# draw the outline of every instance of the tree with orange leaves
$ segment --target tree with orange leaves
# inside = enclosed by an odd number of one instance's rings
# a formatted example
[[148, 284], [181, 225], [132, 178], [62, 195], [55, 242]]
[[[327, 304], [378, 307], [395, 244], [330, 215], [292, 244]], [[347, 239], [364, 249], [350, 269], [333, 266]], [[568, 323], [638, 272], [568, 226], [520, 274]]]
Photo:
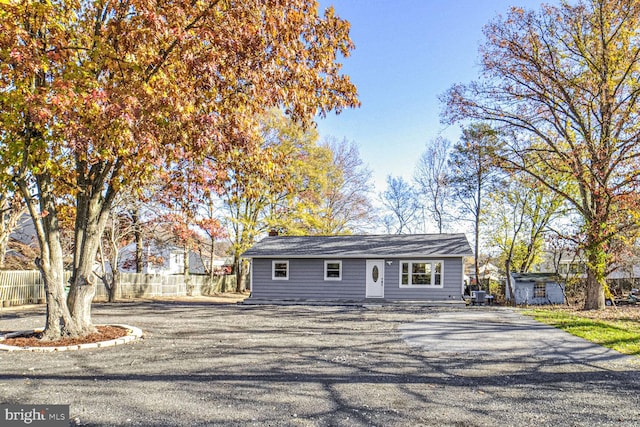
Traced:
[[512, 131], [513, 137], [497, 154], [499, 162], [507, 168], [527, 173], [543, 185], [557, 193], [578, 212], [582, 220], [582, 246], [588, 265], [585, 309], [604, 309], [605, 278], [613, 240], [638, 226], [640, 215], [640, 143], [640, 101], [640, 41], [637, 34], [640, 23], [640, 2], [633, 0], [587, 0], [571, 4], [564, 2], [559, 6], [543, 6], [539, 12], [514, 8], [506, 17], [497, 19], [485, 28], [486, 41], [482, 48], [482, 79], [472, 84], [453, 86], [445, 96], [446, 108], [445, 119], [451, 122], [468, 119], [490, 121], [505, 133]]
[[[81, 336], [94, 331], [90, 311], [96, 285], [94, 266], [99, 245], [113, 200], [124, 187], [141, 186], [155, 171], [182, 159], [222, 158], [229, 151], [240, 150], [256, 131], [255, 116], [271, 106], [284, 109], [295, 119], [308, 123], [315, 115], [358, 105], [355, 87], [341, 71], [340, 58], [348, 56], [353, 46], [349, 36], [349, 23], [335, 15], [332, 7], [320, 14], [316, 0], [210, 0], [159, 2], [144, 0], [8, 0], [0, 2], [0, 152], [0, 180], [14, 181], [34, 221], [42, 254], [37, 264], [45, 280], [47, 311], [44, 339], [54, 340], [66, 336]], [[63, 199], [72, 199], [75, 205], [73, 269], [68, 299], [64, 293], [65, 279], [58, 204]]]

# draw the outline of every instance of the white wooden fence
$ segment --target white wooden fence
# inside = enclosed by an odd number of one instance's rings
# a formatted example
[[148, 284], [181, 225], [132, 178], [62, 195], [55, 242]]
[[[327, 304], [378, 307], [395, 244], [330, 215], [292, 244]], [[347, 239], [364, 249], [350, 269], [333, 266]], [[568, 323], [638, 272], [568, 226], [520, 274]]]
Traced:
[[[121, 273], [119, 285], [116, 294], [116, 298], [121, 299], [194, 295], [211, 295], [215, 293], [233, 291], [236, 283], [235, 276], [217, 276], [212, 279], [208, 276], [189, 275], [189, 293], [184, 275], [161, 275], [130, 273]], [[0, 271], [0, 307], [4, 307], [31, 304], [45, 303], [44, 284], [40, 272], [36, 271]], [[106, 301], [108, 297], [108, 291], [99, 280], [94, 301]], [[70, 273], [64, 278], [69, 279]]]

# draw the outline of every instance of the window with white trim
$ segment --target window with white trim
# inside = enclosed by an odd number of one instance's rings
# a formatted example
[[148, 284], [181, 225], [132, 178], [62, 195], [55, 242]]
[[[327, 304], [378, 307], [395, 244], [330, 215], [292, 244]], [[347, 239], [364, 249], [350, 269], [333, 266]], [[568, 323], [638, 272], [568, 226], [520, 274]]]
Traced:
[[443, 261], [427, 261], [420, 260], [416, 261], [400, 261], [400, 287], [430, 287], [443, 288]]
[[272, 263], [272, 280], [288, 280], [289, 274], [289, 261], [283, 260], [273, 260]]
[[341, 280], [342, 265], [342, 261], [338, 260], [324, 260], [324, 280], [328, 281], [332, 280], [337, 281]]

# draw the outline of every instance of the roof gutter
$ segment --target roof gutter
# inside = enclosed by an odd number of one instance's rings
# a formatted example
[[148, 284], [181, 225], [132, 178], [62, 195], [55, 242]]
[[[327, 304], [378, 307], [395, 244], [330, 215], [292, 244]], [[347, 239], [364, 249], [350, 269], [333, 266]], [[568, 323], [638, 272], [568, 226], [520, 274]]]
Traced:
[[301, 259], [310, 259], [321, 258], [325, 259], [330, 258], [355, 259], [366, 259], [383, 258], [387, 259], [391, 258], [395, 259], [408, 258], [458, 258], [462, 257], [473, 256], [472, 252], [467, 253], [451, 255], [453, 254], [429, 254], [427, 255], [423, 253], [413, 254], [396, 254], [392, 255], [370, 254], [357, 254], [353, 255], [335, 254], [302, 255], [279, 254], [257, 255], [249, 255], [241, 254], [241, 258], [254, 259], [282, 258]]

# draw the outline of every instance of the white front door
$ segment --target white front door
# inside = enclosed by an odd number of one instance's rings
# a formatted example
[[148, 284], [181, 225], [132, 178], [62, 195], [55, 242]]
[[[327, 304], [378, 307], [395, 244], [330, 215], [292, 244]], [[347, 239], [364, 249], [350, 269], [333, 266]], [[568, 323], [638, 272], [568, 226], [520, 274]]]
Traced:
[[366, 260], [366, 298], [384, 298], [384, 260]]

